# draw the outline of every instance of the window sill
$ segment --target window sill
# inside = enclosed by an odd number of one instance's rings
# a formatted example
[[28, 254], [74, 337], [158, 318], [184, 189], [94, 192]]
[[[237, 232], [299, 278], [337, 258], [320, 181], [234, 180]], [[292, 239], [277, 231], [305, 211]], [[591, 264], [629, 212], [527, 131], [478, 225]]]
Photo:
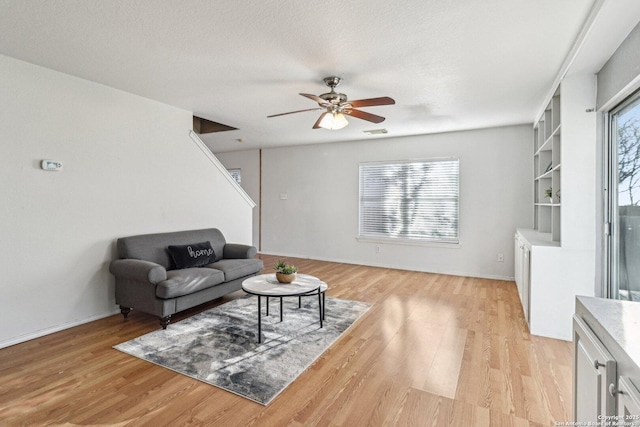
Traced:
[[458, 249], [462, 247], [462, 244], [458, 241], [457, 243], [451, 242], [441, 242], [425, 240], [409, 239], [378, 238], [356, 236], [355, 239], [361, 243], [375, 243], [391, 245], [413, 246], [432, 247], [454, 249]]

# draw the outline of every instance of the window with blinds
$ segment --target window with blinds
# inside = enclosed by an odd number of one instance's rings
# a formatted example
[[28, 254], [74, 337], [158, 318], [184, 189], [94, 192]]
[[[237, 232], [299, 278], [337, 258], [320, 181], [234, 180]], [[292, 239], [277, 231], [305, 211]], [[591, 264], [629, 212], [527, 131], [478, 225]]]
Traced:
[[361, 163], [359, 169], [360, 194], [359, 199], [359, 236], [365, 238], [388, 238], [406, 240], [419, 240], [448, 243], [459, 243], [459, 159], [444, 159], [440, 160], [410, 161], [387, 163]]

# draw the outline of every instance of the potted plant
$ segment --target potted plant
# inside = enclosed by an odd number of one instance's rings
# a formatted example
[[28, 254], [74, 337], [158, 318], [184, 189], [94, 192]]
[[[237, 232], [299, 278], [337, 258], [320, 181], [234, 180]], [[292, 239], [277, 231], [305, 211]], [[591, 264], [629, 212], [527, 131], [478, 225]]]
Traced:
[[549, 199], [549, 203], [553, 203], [553, 192], [552, 187], [550, 187], [546, 190], [545, 191], [545, 196]]
[[286, 265], [283, 260], [279, 260], [275, 266], [276, 276], [278, 282], [283, 283], [289, 283], [293, 282], [296, 278], [297, 268], [292, 265]]

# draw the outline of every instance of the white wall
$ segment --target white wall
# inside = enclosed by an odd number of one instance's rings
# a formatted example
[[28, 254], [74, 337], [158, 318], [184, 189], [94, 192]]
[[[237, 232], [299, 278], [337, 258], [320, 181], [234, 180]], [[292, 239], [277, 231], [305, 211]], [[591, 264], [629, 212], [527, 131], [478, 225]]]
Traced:
[[[452, 133], [270, 149], [262, 149], [262, 252], [370, 265], [472, 276], [513, 279], [513, 235], [517, 227], [532, 227], [532, 131], [530, 125], [523, 125]], [[425, 159], [440, 157], [459, 157], [460, 164], [460, 246], [438, 245], [425, 246], [363, 242], [356, 240], [358, 232], [358, 166], [360, 162], [388, 160]], [[504, 254], [504, 262], [497, 262], [498, 253]], [[279, 198], [283, 192], [287, 194], [286, 201]], [[376, 254], [375, 247], [380, 246], [380, 252]]]
[[[208, 227], [222, 228], [228, 240], [243, 243], [251, 243], [251, 209], [188, 137], [193, 117], [190, 112], [0, 55], [0, 141], [3, 163], [0, 173], [0, 294], [4, 303], [0, 315], [0, 348], [5, 346], [111, 314], [115, 312], [113, 279], [108, 270], [108, 262], [115, 257], [115, 238], [127, 235]], [[63, 172], [45, 172], [38, 167], [41, 159], [54, 159], [64, 163]]]
[[566, 75], [561, 84], [561, 111], [562, 135], [561, 156], [562, 192], [561, 243], [563, 250], [587, 251], [590, 255], [589, 262], [583, 269], [589, 269], [589, 283], [593, 286], [595, 275], [596, 215], [595, 211], [596, 201], [596, 113], [585, 111], [596, 103], [596, 75], [590, 74]]
[[241, 169], [241, 186], [253, 200], [257, 205], [253, 210], [252, 222], [253, 226], [252, 245], [259, 248], [259, 227], [260, 211], [259, 207], [260, 191], [260, 150], [246, 150], [248, 151], [229, 152], [216, 154], [216, 156], [227, 169]]
[[598, 110], [606, 110], [610, 109], [636, 89], [640, 83], [640, 56], [638, 52], [640, 48], [640, 22], [612, 55], [598, 73], [597, 78], [598, 85], [597, 90], [597, 106]]

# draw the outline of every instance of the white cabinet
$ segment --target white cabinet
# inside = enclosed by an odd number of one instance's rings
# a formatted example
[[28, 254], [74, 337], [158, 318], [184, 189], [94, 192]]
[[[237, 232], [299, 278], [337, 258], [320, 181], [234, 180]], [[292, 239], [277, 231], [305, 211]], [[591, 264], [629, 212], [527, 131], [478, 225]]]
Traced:
[[618, 389], [616, 390], [611, 383], [611, 394], [616, 394], [618, 399], [617, 412], [617, 419], [618, 425], [633, 426], [640, 426], [640, 393], [630, 380], [628, 377], [620, 377], [618, 383]]
[[640, 303], [580, 296], [575, 301], [576, 310], [573, 319], [574, 336], [573, 397], [574, 420], [576, 425], [640, 427], [640, 392], [637, 387], [640, 382], [640, 346], [638, 346], [638, 325], [640, 325]]
[[574, 316], [574, 368], [573, 380], [574, 400], [573, 404], [575, 421], [583, 422], [585, 426], [589, 422], [597, 422], [603, 420], [603, 416], [611, 416], [616, 414], [615, 398], [609, 391], [609, 384], [616, 384], [616, 362], [607, 350], [583, 321], [579, 317]]
[[573, 294], [567, 297], [562, 295], [565, 289], [556, 289], [550, 288], [546, 275], [548, 271], [548, 260], [556, 256], [554, 252], [560, 250], [557, 242], [550, 242], [548, 234], [542, 234], [530, 229], [518, 229], [515, 234], [514, 241], [515, 269], [515, 279], [525, 319], [531, 334], [571, 340], [571, 315], [569, 311], [566, 327], [567, 331], [563, 334], [563, 321], [561, 317], [567, 314], [565, 308], [574, 298]]
[[529, 297], [530, 293], [530, 247], [526, 240], [520, 238], [519, 234], [517, 232], [514, 237], [515, 257], [515, 279], [525, 319], [529, 325], [530, 319], [529, 313], [530, 311]]
[[515, 233], [514, 238], [514, 271], [515, 281], [519, 292], [520, 290], [522, 278], [521, 276], [522, 262], [521, 255], [520, 240], [518, 234], [519, 233]]

